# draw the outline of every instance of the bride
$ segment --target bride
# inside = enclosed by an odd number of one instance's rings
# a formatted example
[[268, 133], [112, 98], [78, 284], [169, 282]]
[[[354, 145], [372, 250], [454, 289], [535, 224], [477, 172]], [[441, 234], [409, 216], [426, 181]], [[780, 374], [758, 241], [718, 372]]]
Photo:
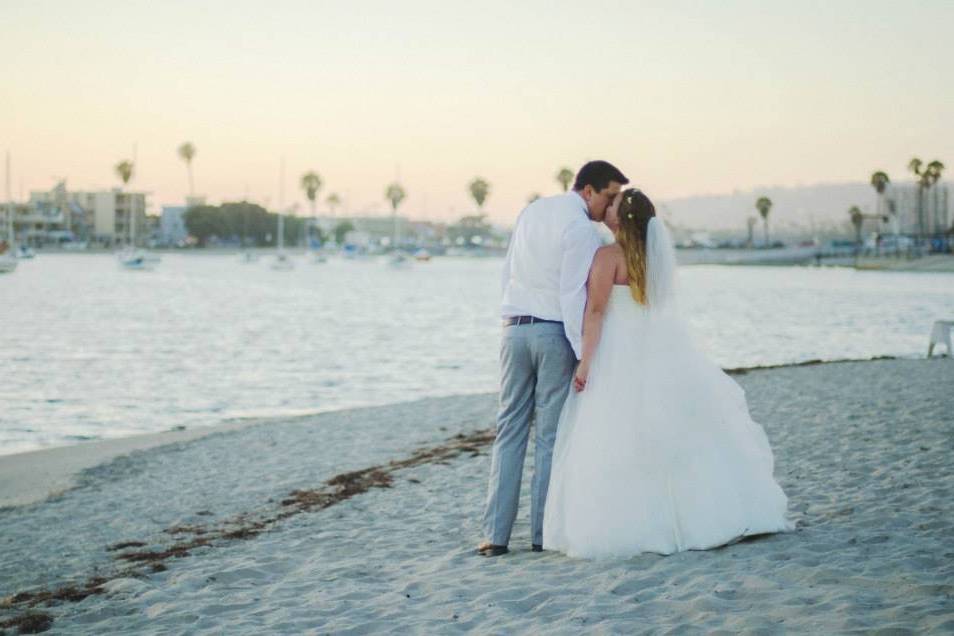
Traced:
[[762, 427], [750, 418], [743, 390], [691, 344], [686, 324], [678, 317], [673, 300], [675, 256], [669, 235], [648, 197], [637, 189], [627, 189], [615, 198], [604, 220], [618, 241], [597, 251], [589, 274], [581, 359], [559, 423], [544, 521], [544, 547], [581, 558], [626, 557], [644, 552], [664, 554], [725, 545], [744, 536], [789, 530], [794, 526], [785, 519], [787, 498], [773, 477], [773, 455]]

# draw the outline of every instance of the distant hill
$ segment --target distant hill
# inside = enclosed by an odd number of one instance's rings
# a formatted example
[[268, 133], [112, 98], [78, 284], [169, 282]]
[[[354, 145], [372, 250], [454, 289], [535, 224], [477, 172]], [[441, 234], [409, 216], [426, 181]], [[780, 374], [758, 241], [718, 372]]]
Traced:
[[721, 195], [705, 195], [666, 200], [659, 204], [660, 211], [674, 225], [682, 228], [698, 230], [736, 230], [744, 234], [748, 216], [759, 216], [754, 203], [761, 196], [767, 196], [774, 202], [769, 217], [770, 227], [781, 229], [809, 228], [813, 222], [817, 225], [840, 226], [848, 221], [847, 209], [856, 204], [867, 212], [875, 212], [876, 196], [874, 189], [868, 183], [842, 183], [787, 187], [767, 187]]

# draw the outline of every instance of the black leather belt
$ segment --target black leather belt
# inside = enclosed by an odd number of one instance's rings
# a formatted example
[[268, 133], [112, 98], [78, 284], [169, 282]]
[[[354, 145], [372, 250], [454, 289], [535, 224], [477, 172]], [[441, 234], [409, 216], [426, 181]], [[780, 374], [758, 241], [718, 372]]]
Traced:
[[504, 326], [511, 326], [527, 324], [544, 323], [562, 324], [562, 321], [541, 319], [533, 316], [514, 316], [512, 317], [505, 318], [503, 322]]

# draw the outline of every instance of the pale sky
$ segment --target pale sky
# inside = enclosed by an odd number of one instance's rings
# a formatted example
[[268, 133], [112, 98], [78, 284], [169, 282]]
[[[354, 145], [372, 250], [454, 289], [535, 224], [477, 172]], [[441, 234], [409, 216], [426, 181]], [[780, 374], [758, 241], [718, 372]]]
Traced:
[[138, 171], [132, 186], [150, 192], [152, 208], [183, 201], [188, 177], [175, 148], [188, 139], [199, 149], [194, 164], [196, 190], [214, 202], [244, 198], [277, 204], [280, 156], [287, 158], [286, 204], [305, 203], [297, 180], [305, 170], [316, 170], [325, 182], [320, 199], [335, 191], [346, 201], [343, 212], [385, 211], [384, 186], [399, 176], [408, 194], [401, 213], [430, 220], [452, 220], [475, 209], [465, 188], [476, 175], [489, 180], [492, 190], [485, 207], [493, 222], [511, 223], [530, 194], [556, 192], [555, 171], [599, 157], [613, 162], [653, 198], [661, 199], [774, 185], [867, 180], [873, 169], [885, 169], [895, 181], [910, 180], [905, 168], [911, 156], [941, 160], [954, 170], [953, 1], [852, 1], [478, 2], [430, 1], [344, 2], [304, 1], [0, 0], [0, 149], [12, 153], [12, 195], [51, 187], [56, 177], [66, 177], [72, 190], [117, 186], [112, 167], [137, 149]]

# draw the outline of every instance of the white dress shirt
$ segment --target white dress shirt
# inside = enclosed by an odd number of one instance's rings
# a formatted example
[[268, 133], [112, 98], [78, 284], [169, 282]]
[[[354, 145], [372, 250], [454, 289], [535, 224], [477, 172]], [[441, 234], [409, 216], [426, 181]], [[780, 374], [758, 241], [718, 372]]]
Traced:
[[601, 243], [593, 223], [589, 219], [586, 204], [580, 195], [572, 191], [564, 194], [538, 199], [526, 207], [519, 215], [510, 243], [503, 270], [503, 290], [502, 313], [504, 318], [524, 315], [563, 322], [565, 333], [577, 358], [581, 357], [583, 316], [586, 302], [586, 284], [592, 260]]

